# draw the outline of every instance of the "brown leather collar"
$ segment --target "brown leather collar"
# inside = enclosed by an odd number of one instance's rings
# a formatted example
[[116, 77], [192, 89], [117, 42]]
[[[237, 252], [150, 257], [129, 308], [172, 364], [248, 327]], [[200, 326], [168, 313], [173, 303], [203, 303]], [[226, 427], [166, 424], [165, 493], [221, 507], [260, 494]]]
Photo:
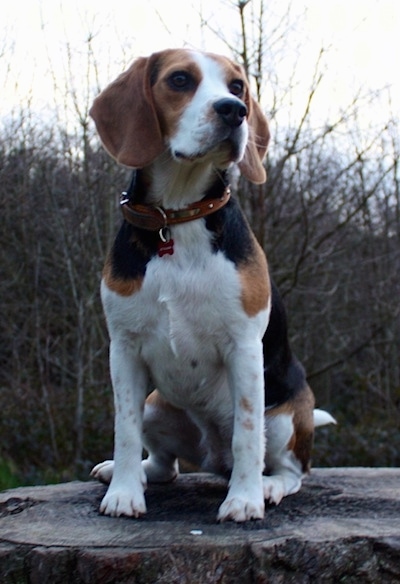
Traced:
[[172, 209], [164, 209], [159, 206], [132, 203], [128, 198], [122, 198], [120, 202], [122, 212], [125, 220], [138, 228], [153, 231], [159, 231], [169, 226], [190, 221], [204, 217], [217, 211], [223, 207], [229, 201], [231, 193], [229, 185], [227, 186], [222, 197], [204, 199], [189, 205], [183, 209], [176, 210]]

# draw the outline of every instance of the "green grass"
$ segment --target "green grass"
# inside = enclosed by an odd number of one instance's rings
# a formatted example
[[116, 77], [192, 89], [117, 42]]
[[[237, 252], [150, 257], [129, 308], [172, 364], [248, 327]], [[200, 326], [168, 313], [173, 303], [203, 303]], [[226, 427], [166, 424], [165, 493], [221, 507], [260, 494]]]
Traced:
[[0, 458], [0, 490], [3, 490], [17, 487], [22, 485], [24, 483], [19, 476], [17, 471], [12, 462]]

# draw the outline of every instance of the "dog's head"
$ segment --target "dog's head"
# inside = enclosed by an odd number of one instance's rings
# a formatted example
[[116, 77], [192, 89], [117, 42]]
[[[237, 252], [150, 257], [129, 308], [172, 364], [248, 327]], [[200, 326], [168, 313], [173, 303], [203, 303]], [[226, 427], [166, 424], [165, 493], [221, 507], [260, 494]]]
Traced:
[[185, 49], [170, 49], [137, 60], [96, 98], [90, 112], [105, 148], [119, 163], [136, 168], [142, 168], [150, 164], [167, 148], [174, 159], [191, 164], [210, 159], [217, 168], [226, 168], [233, 162], [237, 162], [243, 174], [253, 183], [263, 183], [266, 178], [262, 160], [266, 152], [269, 140], [268, 123], [257, 102], [251, 97], [247, 78], [241, 67], [225, 57]]

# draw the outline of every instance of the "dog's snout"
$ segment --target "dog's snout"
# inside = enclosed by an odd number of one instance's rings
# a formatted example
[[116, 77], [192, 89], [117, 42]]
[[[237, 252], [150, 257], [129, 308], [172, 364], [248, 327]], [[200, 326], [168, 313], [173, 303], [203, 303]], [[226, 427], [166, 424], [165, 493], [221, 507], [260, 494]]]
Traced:
[[217, 101], [213, 104], [214, 109], [216, 112], [226, 124], [233, 128], [241, 125], [247, 114], [247, 107], [241, 100], [232, 98], [224, 98]]

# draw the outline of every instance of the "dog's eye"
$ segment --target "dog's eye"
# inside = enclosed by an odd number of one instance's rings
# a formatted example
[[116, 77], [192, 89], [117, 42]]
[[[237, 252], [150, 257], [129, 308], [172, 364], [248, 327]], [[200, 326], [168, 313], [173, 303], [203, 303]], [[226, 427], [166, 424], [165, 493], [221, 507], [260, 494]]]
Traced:
[[168, 80], [168, 84], [172, 90], [182, 91], [192, 89], [194, 86], [194, 80], [192, 76], [188, 73], [184, 71], [176, 71], [169, 76]]
[[242, 80], [238, 79], [232, 81], [229, 85], [229, 91], [234, 95], [240, 97], [243, 95], [244, 88], [244, 84]]

